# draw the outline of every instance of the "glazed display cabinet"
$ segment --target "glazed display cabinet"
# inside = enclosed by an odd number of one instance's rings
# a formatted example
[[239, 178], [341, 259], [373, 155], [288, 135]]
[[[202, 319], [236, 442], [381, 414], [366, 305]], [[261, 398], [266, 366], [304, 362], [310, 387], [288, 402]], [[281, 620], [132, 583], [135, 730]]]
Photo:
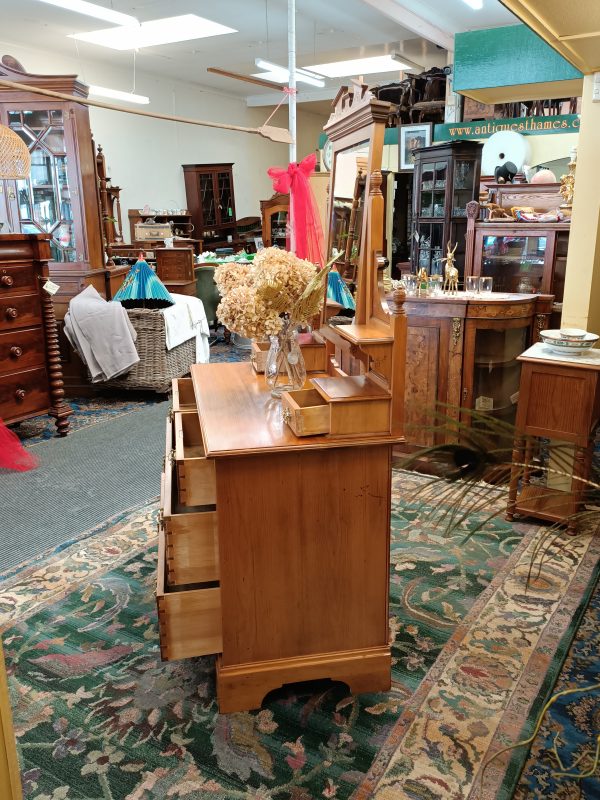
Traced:
[[289, 212], [289, 195], [277, 193], [268, 200], [261, 201], [262, 233], [263, 243], [265, 247], [276, 246], [285, 249], [287, 241], [287, 228]]
[[457, 264], [461, 273], [464, 262], [465, 238], [467, 227], [467, 204], [478, 197], [482, 146], [480, 142], [457, 141], [416, 149], [415, 154], [413, 193], [412, 268], [415, 272], [424, 267], [429, 274], [443, 274], [442, 260], [445, 256], [448, 243], [458, 243], [456, 254]]
[[465, 262], [465, 275], [492, 276], [494, 290], [500, 292], [551, 293], [557, 302], [562, 303], [570, 227], [570, 223], [561, 222], [553, 223], [504, 222], [480, 220], [480, 204], [473, 201], [468, 210], [467, 247]]
[[203, 240], [205, 248], [210, 250], [228, 244], [228, 236], [233, 240], [237, 237], [232, 162], [221, 164], [205, 164], [183, 165], [187, 202], [195, 237]]

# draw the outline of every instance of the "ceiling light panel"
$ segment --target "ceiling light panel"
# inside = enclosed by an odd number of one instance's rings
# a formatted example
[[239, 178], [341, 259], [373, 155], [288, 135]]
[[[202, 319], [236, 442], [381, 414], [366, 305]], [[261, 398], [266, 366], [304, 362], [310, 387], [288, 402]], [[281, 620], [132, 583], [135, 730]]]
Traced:
[[39, 0], [42, 2], [70, 11], [102, 20], [122, 26], [127, 25], [138, 24], [138, 20], [133, 16], [115, 11], [112, 9], [83, 0]]
[[469, 6], [475, 10], [481, 10], [483, 6], [483, 0], [462, 0]]
[[90, 85], [89, 87], [89, 94], [93, 96], [109, 98], [133, 103], [140, 104], [149, 104], [150, 100], [149, 97], [100, 86]]
[[83, 33], [70, 34], [70, 38], [118, 50], [129, 50], [209, 37], [238, 32], [237, 30], [192, 14], [154, 20], [136, 25], [132, 25]]
[[410, 65], [405, 65], [400, 61], [396, 60], [390, 55], [379, 56], [348, 60], [316, 65], [310, 65], [305, 68], [311, 71], [332, 78], [400, 71]]

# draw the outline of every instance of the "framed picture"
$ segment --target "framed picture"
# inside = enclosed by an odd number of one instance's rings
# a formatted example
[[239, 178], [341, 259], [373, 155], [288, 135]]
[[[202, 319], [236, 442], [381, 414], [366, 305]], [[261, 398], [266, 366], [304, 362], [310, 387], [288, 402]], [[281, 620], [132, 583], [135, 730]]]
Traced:
[[263, 249], [264, 245], [262, 237], [254, 237], [254, 241], [255, 247], [257, 252]]
[[417, 123], [419, 124], [403, 125], [399, 128], [399, 171], [408, 171], [414, 169], [414, 157], [412, 151], [415, 149], [429, 146], [431, 144], [432, 128], [432, 123]]

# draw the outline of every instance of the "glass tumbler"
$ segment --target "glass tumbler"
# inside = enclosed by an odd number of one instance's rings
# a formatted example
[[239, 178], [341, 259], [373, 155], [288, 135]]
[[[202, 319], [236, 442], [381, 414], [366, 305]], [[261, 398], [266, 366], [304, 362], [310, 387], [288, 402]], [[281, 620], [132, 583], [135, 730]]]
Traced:
[[467, 276], [465, 280], [465, 290], [467, 294], [473, 296], [478, 294], [480, 286], [480, 281], [479, 277], [471, 276]]
[[493, 277], [479, 277], [479, 290], [481, 294], [488, 294], [492, 293], [493, 281]]
[[408, 274], [403, 277], [403, 281], [405, 286], [407, 296], [413, 296], [416, 294], [417, 286], [417, 276], [413, 274]]

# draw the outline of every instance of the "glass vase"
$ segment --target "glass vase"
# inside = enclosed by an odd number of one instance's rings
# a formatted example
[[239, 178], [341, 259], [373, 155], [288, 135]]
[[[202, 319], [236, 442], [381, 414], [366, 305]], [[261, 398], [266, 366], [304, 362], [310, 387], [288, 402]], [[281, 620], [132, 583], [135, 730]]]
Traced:
[[266, 358], [265, 375], [267, 383], [271, 390], [271, 395], [276, 398], [280, 398], [283, 392], [301, 389], [306, 381], [306, 369], [303, 354], [297, 340], [296, 327], [285, 321], [278, 335], [270, 337], [270, 348]]

